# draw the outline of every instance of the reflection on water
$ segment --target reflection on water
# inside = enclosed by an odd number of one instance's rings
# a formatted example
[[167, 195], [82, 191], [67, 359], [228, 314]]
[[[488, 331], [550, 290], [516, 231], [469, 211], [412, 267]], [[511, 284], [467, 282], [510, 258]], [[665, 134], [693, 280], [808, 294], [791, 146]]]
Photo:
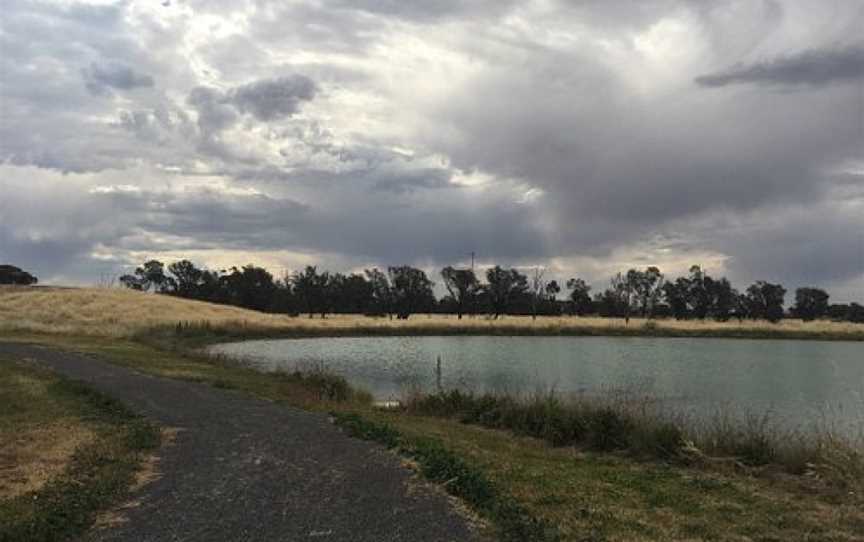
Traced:
[[552, 390], [562, 394], [599, 392], [604, 386], [624, 387], [643, 386], [668, 403], [698, 416], [722, 406], [741, 411], [762, 413], [768, 411], [788, 426], [803, 426], [821, 417], [848, 427], [864, 418], [864, 344], [851, 342], [656, 338], [554, 337], [371, 337], [253, 341], [214, 346], [215, 352], [244, 359], [256, 367], [267, 370], [302, 368], [314, 363], [347, 377], [351, 383], [369, 390], [379, 399], [399, 398], [407, 389], [434, 389], [436, 358], [442, 358], [443, 387], [511, 393], [529, 393]]

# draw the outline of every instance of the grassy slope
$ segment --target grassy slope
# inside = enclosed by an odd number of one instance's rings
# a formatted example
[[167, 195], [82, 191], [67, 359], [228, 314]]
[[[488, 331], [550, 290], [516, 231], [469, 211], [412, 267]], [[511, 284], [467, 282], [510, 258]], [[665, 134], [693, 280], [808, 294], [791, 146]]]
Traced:
[[452, 420], [374, 411], [360, 402], [335, 403], [323, 401], [295, 381], [227, 365], [216, 364], [200, 358], [161, 351], [130, 341], [100, 338], [38, 337], [31, 340], [98, 354], [113, 362], [147, 373], [191, 380], [244, 391], [265, 398], [311, 409], [359, 412], [365, 419], [388, 424], [410, 439], [436, 438], [474, 468], [479, 469], [497, 487], [538, 518], [555, 525], [566, 540], [729, 540], [758, 539], [859, 540], [864, 528], [864, 510], [860, 495], [845, 495], [827, 491], [817, 483], [802, 478], [782, 477], [755, 478], [733, 472], [677, 467], [657, 462], [639, 462], [622, 455], [591, 453], [568, 448], [552, 448], [536, 439], [516, 438], [510, 434], [461, 424]]
[[[15, 480], [7, 479], [10, 490], [0, 492], [0, 542], [33, 542], [74, 538], [90, 526], [98, 513], [124, 497], [145, 452], [155, 447], [159, 441], [158, 430], [125, 410], [123, 406], [78, 384], [47, 372], [0, 359], [0, 467], [4, 476], [11, 472]], [[58, 441], [70, 444], [58, 446]]]
[[764, 322], [704, 322], [659, 320], [647, 325], [642, 319], [632, 319], [627, 326], [623, 320], [591, 317], [540, 317], [536, 319], [510, 316], [494, 322], [483, 317], [457, 319], [447, 315], [416, 315], [406, 321], [348, 315], [332, 316], [324, 320], [271, 315], [232, 307], [115, 289], [0, 288], [0, 333], [22, 332], [113, 337], [131, 337], [161, 325], [172, 332], [178, 323], [207, 324], [213, 332], [211, 339], [265, 336], [392, 335], [431, 334], [628, 335], [745, 337], [864, 340], [864, 325], [823, 321], [806, 323], [796, 320], [786, 320], [777, 325]]

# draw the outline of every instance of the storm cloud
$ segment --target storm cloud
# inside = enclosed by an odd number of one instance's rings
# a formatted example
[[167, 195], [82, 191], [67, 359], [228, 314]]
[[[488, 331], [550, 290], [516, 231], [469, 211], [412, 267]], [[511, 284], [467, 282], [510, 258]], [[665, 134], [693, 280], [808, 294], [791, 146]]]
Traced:
[[714, 74], [703, 75], [694, 79], [697, 84], [707, 87], [720, 87], [736, 84], [789, 85], [822, 85], [835, 82], [861, 80], [864, 76], [864, 47], [851, 47], [846, 49], [832, 50], [811, 50], [769, 61], [748, 65], [738, 65]]
[[30, 268], [45, 282], [92, 283], [105, 273], [121, 274], [148, 256], [170, 260], [187, 256], [213, 266], [259, 262], [279, 271], [317, 262], [338, 270], [407, 263], [433, 269], [477, 259], [479, 265], [546, 265], [550, 278], [584, 277], [599, 288], [619, 269], [654, 264], [673, 275], [699, 263], [735, 281], [780, 280], [789, 286], [820, 284], [837, 299], [860, 298], [864, 288], [864, 138], [861, 93], [864, 75], [864, 11], [856, 0], [830, 2], [649, 0], [644, 2], [392, 2], [388, 0], [299, 2], [189, 0], [164, 4], [131, 0], [108, 5], [54, 4], [13, 0], [3, 5], [0, 65], [0, 260]]

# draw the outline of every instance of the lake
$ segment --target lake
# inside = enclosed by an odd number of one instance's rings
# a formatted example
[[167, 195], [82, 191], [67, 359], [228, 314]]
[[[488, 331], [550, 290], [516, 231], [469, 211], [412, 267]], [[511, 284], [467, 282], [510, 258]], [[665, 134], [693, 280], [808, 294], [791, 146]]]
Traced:
[[696, 417], [710, 414], [721, 408], [736, 413], [771, 414], [772, 419], [785, 426], [806, 428], [812, 421], [825, 420], [845, 431], [860, 431], [864, 418], [864, 344], [852, 342], [683, 338], [441, 336], [437, 337], [382, 337], [263, 340], [216, 345], [210, 351], [240, 359], [261, 370], [289, 370], [322, 367], [345, 377], [353, 384], [371, 391], [379, 399], [397, 399], [408, 389], [434, 390], [436, 385], [436, 361], [440, 356], [443, 387], [496, 392], [527, 393], [552, 390], [562, 394], [590, 394], [616, 389], [651, 393], [674, 410]]

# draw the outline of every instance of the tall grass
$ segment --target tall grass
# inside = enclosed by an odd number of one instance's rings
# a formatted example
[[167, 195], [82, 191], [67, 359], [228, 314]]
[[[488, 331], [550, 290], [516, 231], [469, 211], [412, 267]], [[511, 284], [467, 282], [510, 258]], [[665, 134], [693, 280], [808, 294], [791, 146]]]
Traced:
[[565, 398], [553, 392], [522, 396], [503, 394], [478, 394], [455, 390], [425, 395], [416, 394], [405, 399], [405, 409], [410, 413], [457, 419], [464, 423], [511, 431], [519, 435], [542, 439], [555, 446], [576, 446], [589, 450], [627, 453], [639, 458], [654, 459], [699, 466], [724, 467], [749, 472], [778, 471], [821, 478], [827, 484], [843, 490], [861, 490], [864, 483], [864, 438], [847, 437], [825, 425], [807, 431], [785, 429], [770, 416], [734, 415], [721, 412], [706, 419], [689, 418], [660, 407], [660, 402], [649, 395], [622, 392]]

